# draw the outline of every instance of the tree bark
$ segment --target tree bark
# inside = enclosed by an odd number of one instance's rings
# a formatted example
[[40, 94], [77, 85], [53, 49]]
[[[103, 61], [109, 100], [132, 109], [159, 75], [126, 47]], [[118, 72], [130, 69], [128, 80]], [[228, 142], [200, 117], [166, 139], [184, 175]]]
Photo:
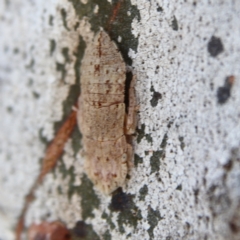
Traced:
[[[33, 223], [60, 221], [64, 223], [76, 239], [240, 239], [240, 86], [239, 82], [240, 70], [239, 66], [240, 58], [240, 4], [235, 1], [178, 1], [170, 3], [163, 1], [124, 0], [116, 1], [105, 0], [17, 1], [6, 0], [0, 3], [0, 120], [0, 239], [7, 240], [15, 239], [15, 228], [24, 207], [26, 197], [43, 169], [47, 169], [43, 179], [34, 191], [34, 199], [30, 200], [24, 215], [24, 225], [26, 229]], [[138, 77], [135, 87], [139, 107], [137, 128], [133, 140], [134, 155], [132, 168], [123, 188], [108, 196], [101, 193], [95, 188], [84, 172], [83, 163], [85, 157], [81, 153], [81, 135], [74, 121], [68, 122], [74, 112], [73, 108], [80, 94], [80, 84], [81, 78], [80, 67], [86, 46], [100, 29], [104, 29], [117, 45], [128, 67], [127, 80], [134, 74]], [[42, 165], [47, 156], [51, 156], [51, 165]], [[23, 232], [22, 239], [27, 236]]]

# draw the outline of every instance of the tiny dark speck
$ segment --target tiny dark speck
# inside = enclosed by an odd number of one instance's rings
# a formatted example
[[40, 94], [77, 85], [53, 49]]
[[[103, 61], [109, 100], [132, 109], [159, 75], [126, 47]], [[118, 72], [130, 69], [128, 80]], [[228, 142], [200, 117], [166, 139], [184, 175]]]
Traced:
[[178, 31], [178, 22], [175, 16], [174, 15], [172, 22], [172, 28], [174, 31]]
[[100, 65], [98, 64], [97, 63], [94, 67], [95, 72], [99, 72], [100, 70]]
[[212, 57], [215, 57], [222, 52], [223, 52], [224, 48], [220, 38], [218, 38], [214, 36], [213, 35], [208, 44], [208, 51]]
[[177, 186], [176, 190], [182, 191], [182, 185], [181, 184]]
[[35, 92], [33, 92], [33, 96], [37, 99], [40, 97], [39, 93]]
[[157, 8], [158, 13], [159, 12], [163, 12], [163, 8], [159, 6]]
[[229, 98], [231, 94], [231, 88], [233, 84], [234, 80], [234, 77], [232, 76], [230, 76], [226, 78], [224, 86], [218, 88], [217, 93], [217, 99], [219, 104], [223, 104], [226, 103], [226, 102]]
[[222, 104], [226, 102], [230, 96], [230, 89], [224, 86], [225, 87], [219, 87], [217, 93], [218, 103]]
[[53, 24], [53, 16], [51, 14], [49, 17], [49, 25], [52, 26]]
[[152, 99], [150, 101], [152, 107], [156, 107], [158, 103], [158, 100], [162, 98], [162, 94], [158, 92], [154, 92], [153, 95]]
[[223, 167], [226, 171], [230, 171], [231, 170], [233, 165], [233, 162], [230, 158], [227, 163], [223, 165]]

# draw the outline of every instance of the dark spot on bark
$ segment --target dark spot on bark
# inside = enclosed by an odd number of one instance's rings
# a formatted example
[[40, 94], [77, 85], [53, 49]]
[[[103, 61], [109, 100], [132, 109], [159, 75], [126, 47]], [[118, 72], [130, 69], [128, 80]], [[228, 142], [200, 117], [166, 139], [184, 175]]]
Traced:
[[100, 71], [100, 65], [98, 64], [94, 66], [95, 73]]
[[140, 143], [143, 138], [144, 138], [145, 134], [145, 124], [142, 124], [140, 130], [138, 127], [136, 131], [137, 133], [137, 143]]
[[153, 234], [154, 229], [163, 218], [164, 217], [161, 217], [159, 210], [153, 210], [150, 205], [148, 208], [148, 214], [147, 219], [150, 226], [151, 227], [147, 230], [149, 235], [150, 239], [154, 239], [154, 232]]
[[111, 2], [114, 4], [116, 4], [120, 2], [119, 0], [112, 0]]
[[102, 237], [103, 237], [104, 240], [112, 240], [112, 237], [108, 229], [106, 232], [105, 230], [105, 232]]
[[151, 135], [152, 134], [146, 134], [145, 137], [148, 142], [151, 143], [153, 142]]
[[168, 137], [167, 132], [164, 136], [162, 141], [160, 145], [161, 148], [164, 149], [166, 148]]
[[218, 38], [214, 36], [213, 35], [208, 44], [208, 51], [212, 57], [216, 57], [219, 54], [224, 51], [224, 48], [220, 38]]
[[105, 219], [107, 223], [111, 230], [116, 228], [115, 224], [112, 222], [111, 213], [109, 215], [104, 211], [101, 217], [103, 218], [101, 219]]
[[115, 191], [114, 192], [111, 200], [110, 209], [113, 211], [122, 211], [131, 207], [132, 197], [131, 195], [127, 194], [122, 191], [122, 188], [119, 188]]
[[103, 36], [100, 36], [98, 40], [98, 44], [99, 42], [98, 47], [98, 52], [100, 58], [102, 55], [102, 50], [101, 37]]
[[181, 184], [177, 186], [176, 189], [177, 190], [182, 191], [182, 185]]
[[[80, 69], [81, 63], [86, 47], [86, 45], [82, 37], [80, 36], [78, 41], [79, 43], [75, 52], [74, 51], [74, 55], [76, 58], [76, 62], [75, 60], [74, 68], [76, 79], [76, 84], [77, 86], [72, 85], [76, 88], [77, 88], [81, 89], [79, 87], [80, 79]], [[80, 93], [80, 92], [78, 89], [78, 97]], [[68, 93], [71, 94], [73, 93]]]
[[133, 227], [134, 229], [138, 226], [138, 221], [142, 219], [141, 212], [138, 208], [133, 201], [133, 199], [134, 195], [127, 194], [123, 192], [121, 188], [118, 188], [117, 190], [113, 192], [112, 200], [109, 209], [113, 211], [119, 211], [119, 213], [117, 221], [118, 230], [121, 234], [125, 232], [125, 228], [124, 227], [125, 225], [129, 225]]
[[230, 96], [230, 89], [227, 87], [219, 87], [217, 91], [217, 93], [218, 103], [222, 104], [226, 102]]
[[159, 99], [162, 99], [162, 94], [158, 92], [154, 92], [153, 95], [152, 99], [150, 101], [152, 107], [156, 107], [158, 103]]
[[91, 224], [87, 224], [83, 221], [77, 221], [73, 229], [70, 230], [72, 239], [74, 239], [78, 240], [82, 239], [100, 240], [99, 236], [96, 233], [93, 229], [92, 225]]
[[240, 230], [240, 201], [234, 210], [233, 213], [233, 215], [230, 220], [229, 223], [230, 230], [231, 230], [233, 234], [239, 234]]
[[18, 48], [14, 48], [13, 50], [14, 54], [18, 54], [19, 53], [19, 49]]
[[139, 199], [140, 201], [144, 201], [146, 196], [148, 193], [148, 188], [146, 184], [139, 190], [140, 197], [139, 195]]
[[183, 137], [179, 137], [180, 145], [182, 151], [183, 151], [185, 146], [184, 139]]
[[65, 9], [63, 7], [61, 10], [61, 14], [63, 22], [64, 28], [65, 26], [66, 30], [70, 30], [67, 25], [67, 13]]
[[54, 51], [55, 51], [56, 45], [56, 41], [53, 39], [51, 39], [50, 42], [50, 53], [51, 57]]
[[74, 26], [74, 27], [75, 32], [78, 28], [80, 24], [78, 21]]
[[195, 204], [198, 204], [198, 200], [199, 190], [198, 188], [196, 189], [194, 189], [193, 192], [194, 192]]
[[30, 63], [26, 65], [26, 69], [32, 69], [34, 67], [35, 61], [34, 59], [31, 59]]
[[129, 91], [131, 83], [133, 77], [132, 72], [127, 72], [126, 75], [125, 89], [123, 90], [125, 90], [124, 101], [126, 107], [125, 111], [127, 112], [125, 113], [128, 113], [129, 101]]
[[157, 8], [158, 13], [159, 12], [163, 12], [163, 8], [159, 6]]
[[76, 223], [73, 229], [72, 230], [72, 234], [76, 237], [86, 237], [87, 233], [87, 226], [85, 222], [83, 221], [80, 221], [76, 222]]
[[234, 76], [230, 76], [225, 79], [225, 82], [223, 86], [218, 88], [217, 93], [217, 99], [219, 104], [223, 104], [226, 103], [229, 98], [231, 94], [231, 89], [234, 82]]
[[223, 167], [226, 171], [230, 171], [231, 170], [233, 165], [233, 162], [230, 158], [227, 163], [223, 165]]
[[154, 151], [150, 159], [151, 173], [151, 174], [155, 172], [158, 172], [160, 168], [160, 158], [161, 158], [163, 154], [163, 150], [159, 150], [161, 151]]
[[[153, 86], [151, 86], [150, 91], [153, 92], [153, 96], [151, 100], [150, 101], [152, 107], [156, 107], [158, 103], [158, 100], [162, 98], [162, 94], [160, 93], [155, 91]], [[158, 66], [157, 65], [156, 69], [160, 68]]]
[[61, 79], [63, 80], [65, 78], [66, 74], [65, 64], [64, 64], [57, 62], [56, 63], [56, 70], [60, 72], [61, 72]]
[[209, 204], [209, 209], [211, 210], [213, 218], [214, 217], [215, 217], [228, 211], [231, 206], [232, 202], [229, 195], [228, 189], [226, 189], [223, 185], [223, 181], [221, 181], [218, 186], [216, 185], [211, 185], [207, 191], [208, 200]]
[[12, 113], [13, 112], [13, 108], [10, 106], [9, 106], [5, 109], [9, 112], [7, 113]]
[[233, 218], [229, 223], [229, 226], [232, 232], [236, 234], [237, 233], [240, 231], [240, 227], [238, 223], [236, 221], [235, 222]]
[[178, 22], [175, 16], [174, 16], [172, 21], [172, 25], [171, 25], [173, 30], [176, 31], [178, 31]]
[[64, 239], [66, 240], [70, 240], [71, 238], [70, 234], [65, 234]]
[[213, 90], [214, 88], [214, 83], [211, 82], [210, 85], [210, 89]]
[[[82, 199], [80, 205], [81, 203], [82, 215], [82, 219], [85, 220], [85, 219], [94, 217], [94, 215], [93, 211], [99, 207], [100, 203], [100, 201], [98, 197], [93, 189], [93, 183], [89, 180], [85, 174], [84, 174], [80, 181], [82, 182], [80, 186], [75, 186], [73, 182], [71, 187], [73, 193], [76, 193], [81, 196]], [[71, 196], [73, 195], [72, 193]]]
[[49, 18], [49, 25], [52, 26], [53, 24], [53, 19], [54, 19], [52, 15], [50, 15]]
[[174, 121], [169, 121], [167, 127], [170, 128], [171, 128], [172, 125]]
[[70, 62], [69, 51], [70, 50], [66, 47], [62, 48], [62, 55], [64, 56], [65, 62], [65, 63]]
[[40, 94], [34, 91], [33, 94], [34, 98], [38, 99], [40, 96]]
[[136, 168], [139, 163], [143, 163], [143, 158], [142, 158], [136, 154], [134, 154], [134, 165]]

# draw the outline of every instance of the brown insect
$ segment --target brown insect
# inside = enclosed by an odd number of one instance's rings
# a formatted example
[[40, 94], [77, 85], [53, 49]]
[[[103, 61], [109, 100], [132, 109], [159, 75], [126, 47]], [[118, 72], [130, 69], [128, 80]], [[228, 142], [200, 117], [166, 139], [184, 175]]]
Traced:
[[128, 170], [131, 164], [132, 150], [132, 146], [127, 141], [129, 135], [133, 134], [135, 130], [135, 112], [136, 114], [134, 87], [135, 77], [133, 77], [129, 91], [129, 105], [126, 112], [125, 96], [126, 66], [120, 53], [116, 45], [110, 38], [106, 32], [100, 31], [95, 37], [93, 42], [86, 49], [84, 58], [82, 62], [81, 71], [81, 95], [79, 99], [78, 124], [83, 137], [83, 146], [85, 158], [85, 169], [88, 176], [97, 187], [104, 193], [109, 194], [124, 183]]

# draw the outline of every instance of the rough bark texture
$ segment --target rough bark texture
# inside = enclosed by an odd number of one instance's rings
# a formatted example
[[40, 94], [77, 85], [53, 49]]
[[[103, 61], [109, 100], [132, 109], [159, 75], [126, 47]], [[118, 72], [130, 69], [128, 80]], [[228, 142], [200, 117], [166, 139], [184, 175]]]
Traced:
[[[118, 190], [113, 196], [106, 196], [97, 191], [84, 173], [81, 152], [81, 136], [77, 127], [65, 145], [63, 154], [58, 160], [55, 169], [46, 175], [42, 183], [37, 189], [34, 200], [27, 211], [25, 226], [29, 226], [35, 222], [61, 220], [71, 229], [75, 239], [228, 239], [240, 239], [240, 65], [240, 5], [239, 1], [168, 1], [122, 0], [118, 1], [96, 0], [58, 0], [41, 1], [5, 0], [0, 3], [0, 152], [0, 240], [14, 240], [14, 228], [24, 205], [24, 201], [40, 171], [47, 147], [68, 117], [80, 93], [80, 67], [85, 48], [99, 28], [103, 28], [117, 44], [126, 63], [137, 76], [136, 91], [139, 103], [138, 127], [134, 140], [134, 166], [122, 190]], [[127, 79], [132, 75], [128, 72]]]

